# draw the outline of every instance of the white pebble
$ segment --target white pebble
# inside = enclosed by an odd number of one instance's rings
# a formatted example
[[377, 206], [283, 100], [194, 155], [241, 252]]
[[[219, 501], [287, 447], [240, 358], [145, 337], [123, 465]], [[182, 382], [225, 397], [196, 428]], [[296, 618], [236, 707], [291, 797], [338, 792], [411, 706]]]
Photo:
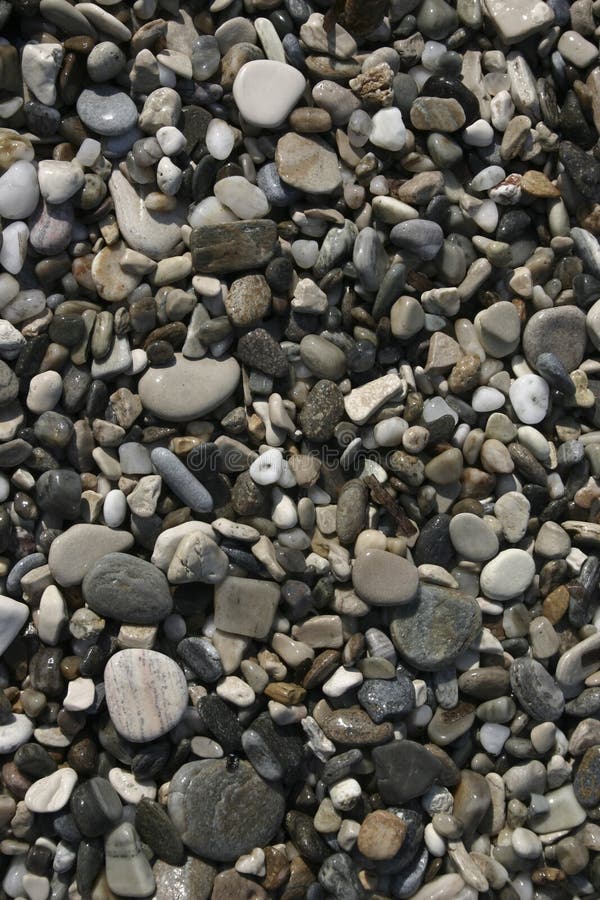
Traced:
[[471, 404], [473, 409], [477, 412], [490, 412], [501, 408], [507, 400], [502, 392], [495, 388], [487, 386], [481, 386], [476, 389], [473, 394]]
[[26, 404], [28, 408], [32, 413], [37, 414], [52, 410], [58, 402], [62, 393], [62, 380], [60, 374], [53, 370], [49, 370], [36, 375], [31, 379], [26, 400]]
[[349, 690], [362, 684], [363, 680], [363, 675], [359, 670], [340, 666], [333, 674], [323, 685], [322, 690], [326, 697], [340, 697]]
[[218, 696], [240, 708], [245, 708], [251, 706], [254, 702], [256, 698], [253, 690], [247, 682], [237, 676], [231, 675], [225, 678], [217, 685], [216, 692]]
[[487, 147], [493, 139], [494, 135], [494, 131], [491, 125], [485, 120], [480, 118], [465, 128], [462, 133], [464, 142], [469, 145], [477, 147]]
[[548, 411], [550, 400], [549, 388], [547, 383], [541, 376], [534, 374], [517, 377], [510, 388], [509, 397], [515, 413], [521, 422], [528, 424], [537, 424], [543, 420]]
[[35, 781], [27, 791], [24, 798], [26, 807], [30, 812], [45, 813], [55, 812], [63, 808], [68, 802], [78, 779], [77, 773], [72, 768], [64, 767], [49, 775]]
[[67, 693], [63, 702], [64, 709], [71, 711], [84, 711], [88, 709], [93, 705], [95, 696], [95, 685], [93, 679], [80, 677], [69, 682]]
[[501, 724], [486, 722], [481, 727], [479, 734], [479, 739], [481, 744], [485, 751], [494, 755], [499, 755], [506, 741], [511, 734], [510, 729], [506, 726]]
[[289, 529], [294, 527], [297, 523], [298, 518], [295, 504], [291, 497], [283, 492], [280, 488], [275, 487], [272, 493], [272, 500], [273, 502], [271, 519], [278, 529]]
[[329, 788], [329, 795], [333, 805], [336, 809], [344, 811], [352, 809], [361, 797], [361, 787], [357, 780], [353, 778], [345, 778], [336, 783]]
[[255, 483], [264, 486], [277, 483], [283, 475], [283, 456], [281, 450], [273, 448], [262, 453], [250, 466], [249, 471], [250, 476]]
[[425, 828], [424, 835], [424, 840], [427, 848], [433, 857], [443, 857], [446, 851], [446, 844], [442, 836], [437, 833], [432, 823], [430, 821]]
[[156, 133], [156, 138], [164, 155], [169, 157], [174, 156], [181, 152], [184, 148], [186, 143], [185, 137], [179, 129], [173, 126], [162, 126]]
[[229, 157], [233, 149], [235, 141], [234, 133], [230, 127], [225, 121], [213, 117], [208, 126], [205, 140], [207, 149], [211, 156], [218, 160], [224, 160]]
[[370, 142], [375, 146], [392, 151], [399, 151], [404, 147], [406, 140], [406, 128], [404, 124], [401, 111], [396, 107], [391, 107], [377, 111], [372, 119], [372, 125], [369, 137]]
[[104, 500], [103, 507], [103, 515], [105, 524], [112, 528], [118, 528], [123, 522], [126, 516], [127, 510], [127, 504], [125, 495], [120, 489], [114, 489], [109, 491]]
[[5, 226], [2, 235], [2, 245], [0, 248], [0, 265], [8, 272], [14, 275], [18, 274], [23, 267], [27, 253], [29, 234], [29, 229], [25, 222], [20, 221], [16, 221]]
[[108, 780], [122, 800], [126, 803], [139, 804], [144, 797], [154, 801], [157, 794], [157, 788], [153, 781], [138, 779], [130, 772], [124, 769], [118, 767], [114, 767], [108, 771]]
[[516, 827], [511, 834], [511, 841], [514, 851], [523, 858], [528, 859], [537, 859], [540, 855], [542, 851], [542, 844], [540, 838], [533, 832], [528, 829], [521, 827]]

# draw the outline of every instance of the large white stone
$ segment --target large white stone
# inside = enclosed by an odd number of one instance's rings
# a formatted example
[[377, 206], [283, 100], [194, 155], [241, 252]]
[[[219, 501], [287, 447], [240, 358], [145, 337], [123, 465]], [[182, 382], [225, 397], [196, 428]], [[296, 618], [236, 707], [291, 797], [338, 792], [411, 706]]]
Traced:
[[0, 656], [4, 653], [18, 634], [25, 623], [29, 615], [29, 607], [26, 605], [6, 596], [0, 595]]
[[234, 99], [243, 118], [251, 125], [272, 129], [281, 125], [299, 100], [305, 88], [305, 78], [297, 69], [284, 63], [273, 60], [252, 60], [241, 67], [232, 86]]

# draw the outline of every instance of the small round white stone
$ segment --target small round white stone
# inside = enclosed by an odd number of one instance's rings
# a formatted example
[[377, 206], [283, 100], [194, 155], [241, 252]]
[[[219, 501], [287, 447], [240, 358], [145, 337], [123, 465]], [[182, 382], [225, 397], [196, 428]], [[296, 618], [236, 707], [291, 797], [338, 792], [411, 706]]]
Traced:
[[88, 709], [93, 705], [95, 696], [95, 687], [93, 679], [80, 677], [69, 682], [67, 693], [63, 702], [64, 709], [71, 711], [84, 711]]
[[167, 156], [175, 156], [185, 148], [186, 140], [182, 132], [177, 128], [173, 126], [162, 126], [156, 133], [156, 138], [163, 153]]
[[541, 376], [534, 374], [527, 374], [517, 378], [510, 387], [509, 396], [515, 413], [521, 422], [532, 425], [537, 424], [542, 421], [547, 414], [550, 402], [550, 396], [548, 384]]
[[322, 689], [325, 696], [334, 697], [339, 697], [346, 693], [347, 691], [359, 686], [363, 681], [363, 675], [359, 670], [340, 666], [324, 684]]
[[279, 127], [285, 120], [300, 98], [306, 86], [305, 77], [294, 67], [277, 60], [253, 60], [246, 63], [239, 69], [233, 84], [233, 97], [240, 112], [245, 121], [257, 127], [271, 129]]
[[499, 755], [506, 741], [511, 734], [510, 730], [507, 726], [496, 723], [486, 722], [481, 727], [479, 734], [479, 738], [481, 745], [485, 751], [494, 755]]
[[251, 706], [254, 702], [256, 698], [254, 691], [247, 682], [237, 676], [231, 675], [226, 677], [217, 685], [216, 692], [218, 696], [238, 707], [243, 708]]

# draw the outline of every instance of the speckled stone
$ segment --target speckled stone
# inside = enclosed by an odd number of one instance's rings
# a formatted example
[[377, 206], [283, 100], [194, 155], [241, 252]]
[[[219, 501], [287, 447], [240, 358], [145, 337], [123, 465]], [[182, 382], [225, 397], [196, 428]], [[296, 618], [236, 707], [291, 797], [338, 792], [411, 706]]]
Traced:
[[254, 847], [269, 844], [283, 819], [285, 804], [283, 793], [276, 787], [265, 782], [246, 761], [241, 760], [232, 765], [224, 760], [204, 760], [186, 764], [175, 773], [170, 782], [168, 801], [169, 814], [185, 844], [193, 851], [206, 859], [220, 861], [234, 860]]

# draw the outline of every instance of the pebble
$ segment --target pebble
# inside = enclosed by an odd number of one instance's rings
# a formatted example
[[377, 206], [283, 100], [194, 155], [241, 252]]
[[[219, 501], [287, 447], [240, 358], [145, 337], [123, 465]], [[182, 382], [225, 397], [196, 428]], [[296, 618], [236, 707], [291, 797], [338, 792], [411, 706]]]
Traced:
[[[170, 658], [154, 650], [142, 649], [124, 649], [111, 657], [104, 671], [104, 680], [107, 705], [112, 722], [119, 733], [128, 740], [138, 742], [153, 740], [167, 733], [179, 723], [187, 705], [187, 687], [182, 671]], [[150, 683], [154, 686], [151, 692], [146, 689]]]
[[[169, 814], [183, 841], [192, 851], [210, 860], [225, 861], [234, 860], [254, 847], [268, 844], [282, 821], [285, 809], [284, 799], [280, 790], [263, 780], [245, 760], [231, 768], [225, 760], [204, 760], [185, 764], [172, 777], [169, 785], [168, 808]], [[246, 810], [243, 819], [234, 814], [240, 809]]]
[[486, 564], [481, 573], [480, 579], [481, 589], [490, 599], [504, 602], [524, 592], [530, 586], [535, 574], [535, 565], [532, 557], [524, 551], [515, 548], [501, 551], [493, 560]]
[[352, 569], [352, 583], [358, 595], [366, 602], [373, 605], [394, 606], [408, 603], [414, 599], [417, 593], [419, 581], [415, 566], [402, 558], [384, 550], [370, 549], [357, 556]]
[[285, 183], [306, 193], [319, 195], [334, 192], [341, 186], [341, 174], [336, 156], [320, 138], [302, 136], [290, 132], [278, 140], [275, 156], [278, 175]]
[[[300, 98], [305, 88], [305, 78], [296, 68], [283, 62], [271, 59], [260, 59], [246, 62], [238, 71], [233, 84], [233, 96], [241, 114], [249, 124], [261, 128], [275, 129], [280, 127]], [[263, 101], [267, 91], [270, 103], [266, 106]]]
[[55, 772], [37, 780], [27, 791], [24, 798], [25, 805], [30, 812], [47, 813], [56, 812], [64, 807], [68, 802], [78, 778], [77, 774], [72, 768], [62, 767]]
[[138, 625], [153, 625], [165, 618], [172, 611], [172, 601], [167, 580], [162, 572], [152, 564], [124, 553], [108, 553], [93, 564], [83, 579], [82, 593], [88, 606], [101, 616]]

